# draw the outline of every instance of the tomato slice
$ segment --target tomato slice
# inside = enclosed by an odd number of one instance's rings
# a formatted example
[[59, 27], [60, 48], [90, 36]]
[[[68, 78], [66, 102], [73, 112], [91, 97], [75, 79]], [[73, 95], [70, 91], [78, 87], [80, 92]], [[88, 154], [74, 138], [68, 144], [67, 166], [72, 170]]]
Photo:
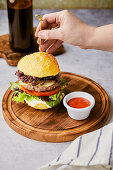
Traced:
[[29, 90], [24, 87], [22, 85], [20, 86], [21, 90], [22, 90], [26, 93], [34, 96], [50, 96], [55, 94], [59, 92], [60, 90], [60, 86], [59, 86], [55, 89], [51, 91], [41, 92]]

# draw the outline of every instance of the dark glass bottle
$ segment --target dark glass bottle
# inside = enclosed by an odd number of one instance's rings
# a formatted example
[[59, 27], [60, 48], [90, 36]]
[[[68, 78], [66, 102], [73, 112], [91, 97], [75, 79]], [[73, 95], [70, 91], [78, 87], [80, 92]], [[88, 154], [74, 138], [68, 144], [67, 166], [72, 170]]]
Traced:
[[27, 52], [32, 50], [33, 48], [33, 17], [32, 4], [32, 0], [7, 0], [8, 17], [9, 25], [9, 36], [10, 46], [13, 51], [20, 52]]

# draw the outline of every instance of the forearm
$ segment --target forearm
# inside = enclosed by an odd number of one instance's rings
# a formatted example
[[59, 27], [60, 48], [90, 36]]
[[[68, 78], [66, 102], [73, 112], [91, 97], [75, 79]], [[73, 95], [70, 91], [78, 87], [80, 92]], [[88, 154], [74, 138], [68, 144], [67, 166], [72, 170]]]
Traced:
[[91, 49], [95, 49], [100, 50], [109, 51], [113, 52], [113, 24], [109, 24], [111, 25], [100, 26], [102, 27], [93, 28], [91, 29], [93, 30], [89, 31], [90, 35], [87, 39], [86, 42], [87, 42], [86, 44], [86, 48]]

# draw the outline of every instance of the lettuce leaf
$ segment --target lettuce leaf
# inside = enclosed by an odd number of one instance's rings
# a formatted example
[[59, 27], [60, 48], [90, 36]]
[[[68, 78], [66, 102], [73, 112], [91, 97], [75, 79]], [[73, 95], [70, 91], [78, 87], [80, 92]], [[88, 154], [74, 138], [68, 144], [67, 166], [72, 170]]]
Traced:
[[48, 97], [52, 100], [48, 101], [44, 101], [47, 102], [45, 103], [52, 107], [54, 107], [58, 105], [61, 101], [64, 96], [64, 94], [63, 90], [60, 90], [58, 93]]
[[37, 96], [33, 96], [28, 94], [24, 92], [22, 93], [23, 92], [18, 92], [18, 95], [17, 96], [13, 96], [12, 100], [18, 102], [24, 102], [26, 100], [30, 101], [34, 99], [38, 100], [36, 101], [41, 101], [41, 98]]
[[61, 89], [64, 89], [68, 84], [66, 80], [62, 79], [61, 80]]
[[18, 82], [13, 83], [15, 82], [10, 82], [11, 88], [11, 90], [14, 90], [16, 88], [20, 89], [20, 83], [19, 82], [17, 83]]
[[59, 104], [61, 103], [57, 100], [54, 101], [45, 101], [47, 105], [51, 106], [49, 107], [54, 107], [58, 105]]
[[23, 93], [19, 92], [17, 96], [13, 96], [12, 100], [18, 102], [24, 102], [24, 101], [26, 97], [26, 93], [24, 91]]

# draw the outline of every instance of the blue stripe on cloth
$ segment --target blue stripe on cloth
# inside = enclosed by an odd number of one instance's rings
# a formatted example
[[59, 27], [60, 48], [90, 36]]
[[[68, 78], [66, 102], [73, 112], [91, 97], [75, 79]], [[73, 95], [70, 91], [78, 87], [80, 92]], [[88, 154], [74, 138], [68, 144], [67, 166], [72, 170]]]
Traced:
[[68, 164], [67, 162], [67, 165], [70, 165], [73, 160], [72, 158], [71, 160]]
[[56, 161], [57, 162], [60, 160], [61, 154], [60, 154]]
[[52, 169], [54, 170], [58, 170], [60, 168], [58, 167], [56, 168]]
[[55, 168], [52, 170], [58, 170], [60, 168], [58, 167], [59, 168]]
[[82, 137], [81, 135], [79, 138], [78, 148], [77, 153], [77, 159], [79, 157], [81, 145]]
[[112, 156], [113, 146], [113, 130], [112, 133], [112, 137], [111, 142], [110, 153], [108, 163], [110, 166]]
[[102, 127], [100, 130], [99, 136], [97, 140], [96, 148], [94, 153], [93, 154], [87, 165], [89, 165], [93, 159], [97, 152], [99, 146], [100, 138], [102, 134]]

